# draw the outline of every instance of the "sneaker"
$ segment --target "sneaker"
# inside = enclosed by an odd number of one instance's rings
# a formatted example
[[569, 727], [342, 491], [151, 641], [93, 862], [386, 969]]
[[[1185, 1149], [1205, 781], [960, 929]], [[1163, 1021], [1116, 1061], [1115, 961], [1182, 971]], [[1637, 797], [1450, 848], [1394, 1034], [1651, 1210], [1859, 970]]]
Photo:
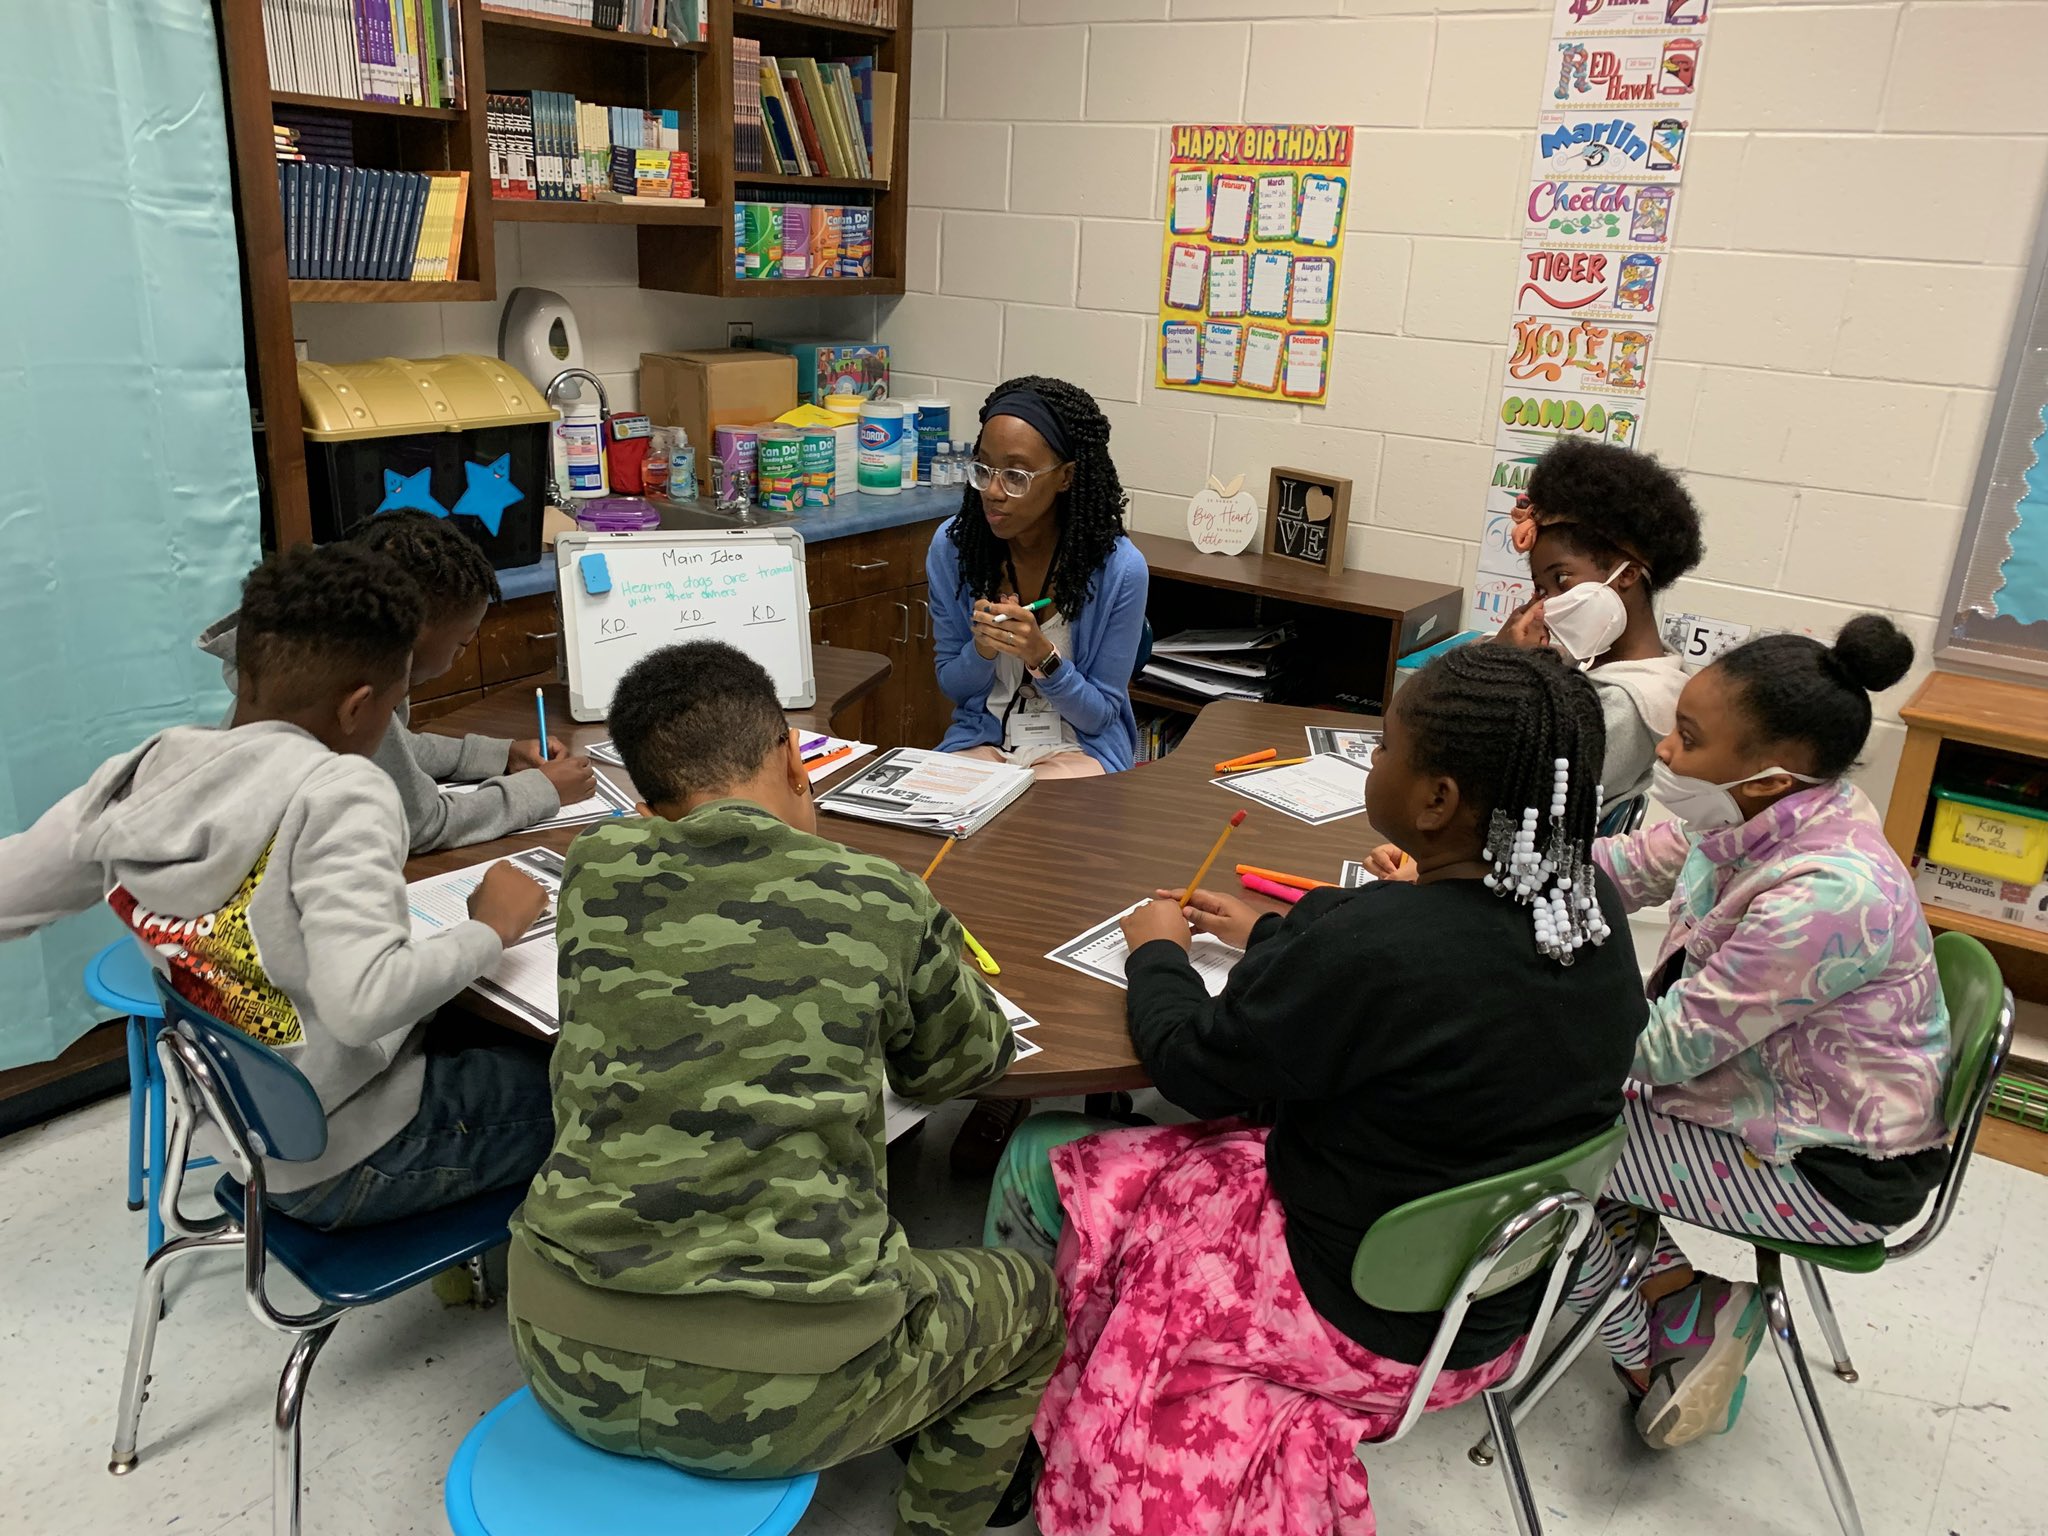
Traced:
[[1748, 1364], [1760, 1346], [1764, 1332], [1762, 1300], [1753, 1285], [1703, 1275], [1692, 1285], [1659, 1301], [1652, 1314], [1651, 1385], [1636, 1413], [1636, 1428], [1646, 1444], [1655, 1449], [1676, 1448], [1710, 1433], [1726, 1433], [1739, 1414]]

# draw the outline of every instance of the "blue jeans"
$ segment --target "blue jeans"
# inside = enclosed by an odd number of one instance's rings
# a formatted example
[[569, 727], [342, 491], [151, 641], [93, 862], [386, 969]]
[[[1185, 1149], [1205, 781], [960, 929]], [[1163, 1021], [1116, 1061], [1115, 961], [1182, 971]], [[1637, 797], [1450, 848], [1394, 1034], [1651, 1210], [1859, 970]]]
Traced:
[[269, 1197], [270, 1208], [323, 1231], [368, 1226], [443, 1208], [478, 1194], [530, 1182], [551, 1148], [554, 1128], [548, 1076], [549, 1048], [492, 1031], [489, 1043], [477, 1044], [478, 1032], [437, 1041], [430, 1022], [420, 1106], [411, 1122], [362, 1164], [308, 1189]]

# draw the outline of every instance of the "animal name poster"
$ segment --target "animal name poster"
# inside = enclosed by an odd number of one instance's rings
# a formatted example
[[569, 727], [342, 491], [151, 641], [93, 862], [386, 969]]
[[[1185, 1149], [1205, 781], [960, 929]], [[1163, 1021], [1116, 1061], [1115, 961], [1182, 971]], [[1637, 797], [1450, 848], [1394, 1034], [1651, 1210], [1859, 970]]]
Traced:
[[[1175, 126], [1168, 177], [1154, 376], [1159, 387], [1254, 398], [1322, 402], [1328, 392], [1351, 173], [1354, 131], [1348, 126], [1304, 125]], [[1600, 315], [1634, 314], [1623, 307], [1621, 252], [1603, 270]], [[1643, 274], [1631, 272], [1629, 298], [1643, 294]]]
[[1672, 267], [1671, 242], [1702, 73], [1709, 0], [1554, 0], [1552, 33], [1543, 55], [1535, 151], [1521, 199], [1522, 249], [1512, 297], [1500, 337], [1507, 358], [1496, 420], [1493, 464], [1485, 493], [1470, 624], [1491, 631], [1534, 595], [1526, 555], [1515, 548], [1512, 513], [1541, 454], [1562, 437], [1638, 448]]

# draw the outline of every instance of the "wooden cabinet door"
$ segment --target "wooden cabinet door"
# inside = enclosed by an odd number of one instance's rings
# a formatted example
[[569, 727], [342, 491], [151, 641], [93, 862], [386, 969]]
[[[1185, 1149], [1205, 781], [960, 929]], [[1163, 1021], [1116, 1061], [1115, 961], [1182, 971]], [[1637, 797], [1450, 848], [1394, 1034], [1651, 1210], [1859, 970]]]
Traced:
[[901, 745], [902, 702], [897, 678], [903, 664], [901, 637], [909, 624], [908, 609], [899, 590], [812, 609], [811, 632], [813, 643], [867, 651], [886, 656], [892, 662], [892, 675], [882, 686], [833, 719], [834, 734], [886, 747]]
[[952, 720], [953, 704], [940, 689], [936, 676], [935, 632], [927, 585], [919, 584], [906, 589], [912, 616], [912, 638], [903, 666], [905, 699], [904, 736], [909, 745], [929, 748], [937, 746]]

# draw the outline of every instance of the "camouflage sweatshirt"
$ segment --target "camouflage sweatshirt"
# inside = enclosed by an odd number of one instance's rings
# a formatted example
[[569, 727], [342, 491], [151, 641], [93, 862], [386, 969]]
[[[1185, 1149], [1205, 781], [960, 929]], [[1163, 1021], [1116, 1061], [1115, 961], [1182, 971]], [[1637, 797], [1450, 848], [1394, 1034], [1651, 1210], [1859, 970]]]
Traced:
[[[512, 1310], [538, 1326], [601, 1346], [623, 1337], [639, 1352], [745, 1369], [824, 1369], [812, 1344], [847, 1358], [892, 1328], [904, 1309], [902, 1262], [909, 1241], [887, 1209], [883, 1086], [933, 1104], [999, 1078], [1014, 1054], [1010, 1031], [985, 986], [961, 964], [962, 930], [919, 880], [889, 862], [794, 829], [754, 804], [727, 799], [678, 820], [622, 820], [584, 832], [569, 849], [559, 905], [561, 1035], [551, 1063], [556, 1139], [513, 1226], [540, 1265], [514, 1251]], [[765, 1357], [755, 1345], [779, 1335], [784, 1348]], [[674, 1298], [700, 1302], [680, 1318]]]

